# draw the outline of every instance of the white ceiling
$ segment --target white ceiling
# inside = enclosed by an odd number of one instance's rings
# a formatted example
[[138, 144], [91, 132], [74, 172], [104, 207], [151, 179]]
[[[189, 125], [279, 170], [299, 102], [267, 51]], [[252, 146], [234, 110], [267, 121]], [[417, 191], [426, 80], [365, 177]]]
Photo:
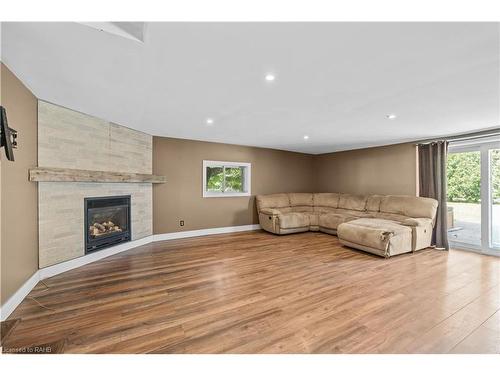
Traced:
[[[2, 61], [42, 99], [155, 135], [276, 148], [317, 154], [327, 152], [414, 140], [500, 126], [499, 23], [146, 23], [144, 42], [118, 36], [76, 23], [2, 23]], [[277, 76], [271, 84], [263, 79], [269, 71]], [[399, 115], [394, 121], [385, 118], [390, 112]], [[214, 124], [207, 127], [205, 118], [214, 118]]]

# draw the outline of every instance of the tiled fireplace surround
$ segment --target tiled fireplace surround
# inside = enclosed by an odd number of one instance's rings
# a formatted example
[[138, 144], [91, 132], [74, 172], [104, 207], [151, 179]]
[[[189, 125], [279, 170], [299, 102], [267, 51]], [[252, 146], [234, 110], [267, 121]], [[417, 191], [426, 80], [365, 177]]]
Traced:
[[[39, 100], [38, 107], [38, 167], [47, 167], [152, 174], [152, 136]], [[38, 182], [39, 198], [39, 267], [41, 268], [79, 257], [84, 255], [84, 198], [125, 195], [131, 195], [132, 241], [152, 235], [152, 183], [100, 183], [66, 182]]]

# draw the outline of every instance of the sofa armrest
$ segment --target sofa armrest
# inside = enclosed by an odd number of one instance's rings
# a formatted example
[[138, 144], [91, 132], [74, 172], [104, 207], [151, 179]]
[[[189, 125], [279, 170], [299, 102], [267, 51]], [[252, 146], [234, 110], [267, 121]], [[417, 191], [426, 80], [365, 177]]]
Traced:
[[265, 209], [261, 209], [260, 212], [261, 213], [266, 215], [275, 216], [279, 215], [281, 212], [279, 210], [270, 208], [263, 208]]
[[269, 232], [277, 234], [280, 234], [279, 219], [279, 218], [278, 214], [274, 214], [270, 211], [267, 209], [263, 209], [265, 210], [260, 211], [258, 217], [259, 215], [259, 222], [261, 226], [261, 228]]
[[431, 246], [432, 234], [433, 230], [432, 223], [432, 219], [426, 218], [410, 218], [403, 221], [401, 225], [409, 226], [412, 231], [412, 251], [416, 251]]
[[404, 220], [402, 223], [402, 225], [413, 227], [422, 227], [431, 226], [432, 228], [432, 220], [428, 218], [411, 218]]

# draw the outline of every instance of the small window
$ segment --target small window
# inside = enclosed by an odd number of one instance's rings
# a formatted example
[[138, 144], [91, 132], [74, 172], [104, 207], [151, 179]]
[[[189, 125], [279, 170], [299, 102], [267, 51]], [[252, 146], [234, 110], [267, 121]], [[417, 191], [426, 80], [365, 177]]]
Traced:
[[203, 160], [203, 197], [219, 197], [242, 196], [249, 196], [251, 193], [250, 189], [251, 183], [251, 163], [230, 162], [211, 161]]

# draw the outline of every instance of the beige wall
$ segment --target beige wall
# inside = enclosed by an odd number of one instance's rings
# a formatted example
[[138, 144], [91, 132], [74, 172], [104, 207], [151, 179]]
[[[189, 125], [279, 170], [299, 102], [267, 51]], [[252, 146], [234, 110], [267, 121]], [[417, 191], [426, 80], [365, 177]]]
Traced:
[[396, 194], [417, 195], [417, 161], [415, 144], [401, 144], [348, 151], [319, 155], [315, 157], [316, 190], [323, 192], [342, 192], [360, 194]]
[[37, 100], [32, 93], [1, 63], [1, 102], [6, 109], [10, 126], [18, 131], [19, 139], [19, 148], [15, 150], [15, 162], [8, 162], [2, 148], [1, 153], [1, 276], [1, 303], [4, 304], [9, 297], [20, 288], [29, 277], [37, 271], [38, 267], [37, 184], [28, 181], [28, 169], [37, 165]]
[[[153, 230], [155, 234], [208, 228], [243, 225], [258, 223], [254, 199], [255, 195], [282, 192], [309, 192], [314, 189], [313, 170], [313, 156], [304, 154], [260, 148], [205, 142], [159, 137], [153, 137], [153, 173], [167, 176], [167, 183], [153, 186]], [[252, 163], [252, 176], [251, 197], [202, 198], [202, 160], [232, 161]], [[185, 227], [179, 227], [179, 220], [185, 220]]]

